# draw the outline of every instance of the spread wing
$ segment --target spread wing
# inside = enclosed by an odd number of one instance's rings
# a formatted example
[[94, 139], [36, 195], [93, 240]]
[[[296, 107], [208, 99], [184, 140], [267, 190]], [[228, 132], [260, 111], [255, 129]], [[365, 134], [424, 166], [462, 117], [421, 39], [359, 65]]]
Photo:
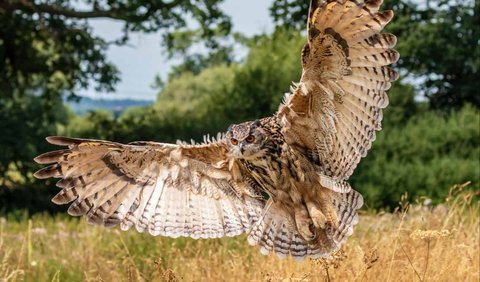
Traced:
[[323, 174], [329, 177], [325, 184], [348, 179], [359, 162], [366, 154], [375, 138], [376, 131], [381, 129], [382, 111], [388, 104], [387, 90], [391, 87], [391, 82], [397, 79], [398, 74], [387, 66], [399, 60], [399, 53], [392, 49], [396, 43], [395, 35], [380, 32], [393, 16], [393, 11], [378, 12], [382, 0], [355, 1], [351, 0], [327, 0], [325, 1], [312, 1], [308, 24], [308, 41], [302, 52], [303, 71], [301, 81], [285, 99], [279, 110], [278, 115], [281, 120], [286, 141], [307, 155], [321, 167]]
[[233, 175], [229, 169], [232, 165], [227, 156], [227, 149], [223, 140], [200, 145], [177, 145], [148, 142], [137, 142], [126, 145], [107, 141], [76, 139], [61, 137], [48, 137], [48, 142], [68, 148], [46, 153], [35, 158], [36, 163], [51, 164], [34, 174], [41, 179], [52, 177], [61, 178], [56, 185], [63, 189], [53, 198], [53, 202], [60, 204], [71, 203], [67, 213], [75, 216], [86, 215], [89, 222], [112, 227], [120, 223], [122, 230], [127, 230], [133, 226], [140, 232], [147, 230], [150, 234], [174, 237], [185, 236], [196, 238], [213, 238], [238, 235], [248, 230], [258, 219], [264, 206], [263, 202], [257, 199], [256, 192], [247, 182], [241, 181], [241, 174]]

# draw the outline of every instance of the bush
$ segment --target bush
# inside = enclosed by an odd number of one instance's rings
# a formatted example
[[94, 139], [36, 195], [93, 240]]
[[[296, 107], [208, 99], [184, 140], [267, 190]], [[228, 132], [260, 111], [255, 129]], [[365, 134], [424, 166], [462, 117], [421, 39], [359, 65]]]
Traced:
[[478, 188], [480, 177], [480, 148], [478, 143], [480, 139], [480, 110], [471, 106], [467, 106], [460, 111], [451, 113], [447, 118], [434, 112], [427, 112], [414, 116], [405, 123], [387, 127], [377, 135], [378, 137], [366, 159], [362, 160], [351, 180], [352, 185], [365, 195], [365, 199], [369, 206], [375, 208], [388, 206], [392, 207], [396, 205], [402, 193], [407, 192], [413, 196], [426, 196], [435, 200], [444, 199], [451, 185], [472, 181], [474, 186]]

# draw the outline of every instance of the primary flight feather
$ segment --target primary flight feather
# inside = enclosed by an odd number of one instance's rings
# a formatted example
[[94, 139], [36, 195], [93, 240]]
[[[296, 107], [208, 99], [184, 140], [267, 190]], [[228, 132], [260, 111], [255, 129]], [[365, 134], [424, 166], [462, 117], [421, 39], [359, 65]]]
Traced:
[[366, 154], [375, 138], [376, 131], [381, 129], [382, 111], [388, 104], [387, 91], [399, 75], [388, 66], [398, 60], [399, 55], [393, 48], [396, 43], [395, 35], [380, 32], [393, 16], [393, 11], [379, 11], [382, 0], [328, 0], [311, 2], [308, 23], [308, 39], [301, 53], [303, 72], [299, 83], [293, 87], [273, 116], [230, 126], [227, 132], [212, 140], [197, 145], [138, 142], [123, 144], [107, 141], [48, 136], [47, 142], [67, 148], [39, 155], [34, 161], [49, 165], [35, 173], [36, 178], [61, 178], [56, 185], [63, 189], [52, 199], [55, 204], [70, 204], [68, 213], [76, 216], [85, 215], [89, 222], [110, 227], [119, 225], [123, 231], [134, 227], [140, 232], [172, 237], [215, 238], [248, 233], [249, 244], [258, 245], [262, 254], [274, 252], [281, 258], [289, 256], [300, 259], [306, 257], [324, 257], [339, 249], [358, 221], [357, 211], [363, 204], [362, 196], [350, 187], [347, 180], [359, 162]]

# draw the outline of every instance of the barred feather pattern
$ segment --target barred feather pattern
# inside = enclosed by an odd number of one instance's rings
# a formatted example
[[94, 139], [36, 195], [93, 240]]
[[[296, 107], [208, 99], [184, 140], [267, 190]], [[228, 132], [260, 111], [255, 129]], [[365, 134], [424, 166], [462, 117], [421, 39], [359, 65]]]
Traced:
[[39, 164], [51, 164], [35, 174], [36, 178], [62, 178], [56, 185], [63, 189], [52, 199], [55, 204], [71, 204], [67, 213], [76, 216], [86, 215], [88, 222], [110, 227], [120, 224], [122, 230], [127, 230], [133, 227], [140, 232], [147, 231], [151, 234], [173, 237], [212, 238], [227, 236], [236, 236], [249, 230], [263, 209], [264, 203], [256, 199], [255, 192], [247, 183], [236, 183], [226, 167], [225, 156], [226, 150], [221, 141], [202, 145], [174, 145], [149, 142], [139, 142], [127, 145], [105, 141], [89, 140], [60, 137], [49, 137], [48, 141], [53, 144], [67, 146], [67, 149], [46, 153], [35, 158]]
[[387, 90], [391, 87], [391, 83], [398, 78], [398, 73], [387, 66], [399, 60], [399, 53], [392, 49], [396, 43], [395, 35], [380, 32], [393, 16], [393, 11], [378, 11], [383, 1], [377, 0], [356, 1], [352, 0], [327, 0], [325, 1], [312, 1], [308, 26], [308, 41], [302, 53], [303, 72], [301, 81], [285, 99], [277, 112], [283, 124], [285, 138], [291, 145], [307, 152], [320, 162], [322, 173], [336, 181], [342, 181], [348, 179], [359, 162], [367, 153], [376, 137], [376, 131], [381, 130], [382, 111], [388, 104]]
[[262, 254], [267, 255], [271, 253], [275, 253], [279, 259], [284, 259], [291, 255], [296, 260], [300, 261], [307, 257], [318, 258], [328, 256], [333, 250], [339, 249], [332, 245], [330, 250], [327, 245], [305, 240], [296, 229], [293, 220], [289, 214], [285, 211], [283, 207], [277, 204], [273, 204], [268, 210], [261, 221], [258, 221], [254, 226], [248, 237], [248, 241], [250, 245], [258, 245]]
[[267, 203], [267, 208], [264, 215], [261, 220], [256, 222], [248, 236], [248, 242], [252, 245], [258, 245], [262, 254], [267, 255], [274, 252], [278, 258], [283, 259], [291, 256], [296, 260], [302, 260], [307, 257], [314, 259], [318, 258], [327, 257], [333, 252], [339, 250], [347, 238], [353, 234], [353, 228], [359, 222], [357, 210], [363, 206], [363, 198], [359, 193], [352, 189], [345, 193], [340, 193], [329, 190], [322, 190], [323, 198], [327, 198], [328, 204], [335, 208], [336, 220], [333, 225], [323, 229], [317, 229], [314, 240], [308, 240], [304, 239], [295, 227], [295, 223], [290, 213], [284, 209], [285, 207], [277, 203]]

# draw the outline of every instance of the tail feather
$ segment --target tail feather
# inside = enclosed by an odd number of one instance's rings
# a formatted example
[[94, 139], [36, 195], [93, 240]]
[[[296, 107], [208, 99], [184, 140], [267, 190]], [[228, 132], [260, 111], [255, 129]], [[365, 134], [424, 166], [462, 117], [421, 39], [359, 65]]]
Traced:
[[339, 248], [324, 230], [324, 238], [330, 238], [328, 242], [324, 241], [307, 241], [299, 233], [292, 217], [280, 204], [272, 204], [266, 213], [262, 220], [258, 221], [253, 227], [248, 236], [248, 241], [250, 245], [258, 245], [262, 254], [267, 255], [274, 252], [278, 258], [283, 259], [290, 255], [296, 260], [302, 260], [308, 257], [313, 258], [326, 257]]
[[265, 212], [264, 218], [256, 222], [249, 234], [248, 241], [251, 245], [258, 245], [262, 254], [267, 255], [273, 252], [281, 259], [291, 256], [297, 260], [301, 260], [307, 257], [313, 258], [328, 257], [332, 253], [338, 250], [349, 236], [353, 235], [353, 228], [358, 222], [358, 217], [357, 210], [363, 206], [363, 198], [359, 193], [352, 189], [344, 193], [340, 193], [327, 189], [318, 189], [317, 199], [324, 199], [325, 203], [318, 203], [318, 207], [323, 207], [322, 211], [330, 222], [322, 228], [318, 228], [315, 232], [315, 239], [311, 240], [307, 240], [302, 237], [298, 230], [292, 215], [283, 208], [285, 207], [278, 203], [273, 203], [269, 209]]
[[271, 253], [274, 249], [274, 242], [276, 234], [278, 230], [278, 226], [279, 222], [272, 220], [269, 225], [267, 225], [260, 240], [260, 252], [265, 255], [267, 255]]
[[276, 234], [276, 235], [273, 241], [274, 243], [274, 247], [276, 255], [281, 259], [287, 258], [290, 252], [289, 251], [292, 244], [293, 235], [294, 235], [290, 228], [288, 228], [287, 223], [283, 222]]
[[353, 234], [353, 230], [354, 226], [358, 223], [358, 215], [357, 210], [363, 206], [363, 198], [360, 193], [352, 189], [349, 193], [335, 193], [333, 196], [333, 204], [336, 208], [336, 212], [338, 217], [338, 221], [337, 226], [333, 231], [333, 239], [340, 245], [350, 236]]

